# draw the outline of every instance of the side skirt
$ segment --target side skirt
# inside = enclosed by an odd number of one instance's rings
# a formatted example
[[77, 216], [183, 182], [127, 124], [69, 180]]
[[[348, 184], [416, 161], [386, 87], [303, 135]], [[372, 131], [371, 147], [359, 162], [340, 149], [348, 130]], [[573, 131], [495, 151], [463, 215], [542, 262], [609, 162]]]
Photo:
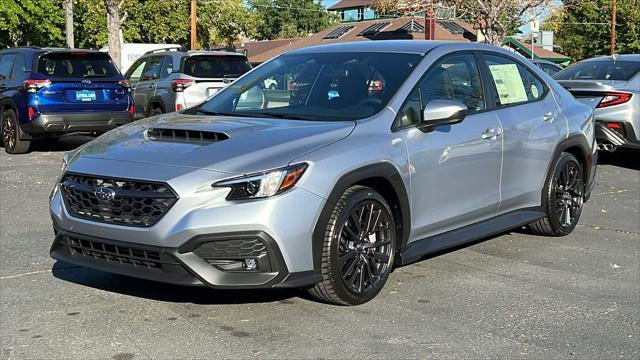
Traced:
[[426, 255], [431, 254], [477, 240], [528, 224], [544, 217], [546, 213], [540, 208], [529, 208], [515, 211], [457, 229], [448, 232], [412, 242], [401, 252], [399, 258], [396, 259], [396, 265], [405, 265], [419, 260]]

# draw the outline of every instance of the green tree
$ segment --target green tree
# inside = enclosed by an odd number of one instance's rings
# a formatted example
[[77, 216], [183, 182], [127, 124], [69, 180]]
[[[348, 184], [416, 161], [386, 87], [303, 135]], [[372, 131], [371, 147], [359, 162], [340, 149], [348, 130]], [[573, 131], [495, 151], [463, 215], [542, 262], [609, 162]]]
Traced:
[[[612, 15], [612, 0], [594, 0], [577, 3], [572, 6], [562, 6], [553, 11], [545, 20], [541, 28], [555, 31], [555, 43], [560, 47], [561, 52], [577, 60], [593, 57], [599, 55], [610, 54], [611, 21]], [[616, 53], [640, 53], [640, 0], [624, 0], [617, 2], [616, 16], [617, 20], [616, 35]]]
[[[176, 43], [187, 47], [190, 37], [190, 0], [120, 0], [118, 4], [122, 25], [124, 42], [161, 43]], [[64, 33], [64, 17], [63, 0], [0, 0], [0, 47], [23, 45], [48, 46], [63, 46], [65, 42]], [[198, 46], [204, 50], [214, 46], [228, 46], [238, 41], [241, 36], [254, 36], [258, 16], [246, 7], [243, 0], [198, 0]], [[74, 35], [77, 47], [88, 48], [101, 48], [108, 43], [107, 14], [104, 0], [74, 0]]]
[[315, 33], [325, 29], [338, 21], [335, 15], [327, 13], [320, 0], [249, 0], [249, 6], [254, 10], [258, 17], [256, 33], [256, 38], [260, 40], [265, 40], [306, 36], [311, 33]]
[[24, 45], [43, 46], [63, 46], [65, 42], [64, 29], [65, 16], [64, 18], [63, 0], [0, 0], [0, 47], [8, 47]]

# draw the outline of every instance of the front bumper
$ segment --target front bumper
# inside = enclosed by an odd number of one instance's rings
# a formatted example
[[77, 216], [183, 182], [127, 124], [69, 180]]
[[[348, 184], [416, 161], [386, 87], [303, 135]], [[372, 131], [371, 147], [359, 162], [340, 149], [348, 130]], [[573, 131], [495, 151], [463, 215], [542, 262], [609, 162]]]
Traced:
[[89, 131], [106, 131], [133, 121], [133, 116], [127, 111], [107, 112], [101, 111], [86, 113], [61, 113], [41, 114], [29, 122], [21, 125], [21, 129], [23, 133], [30, 135], [60, 134], [67, 133]]
[[[265, 232], [244, 232], [198, 236], [191, 239], [179, 248], [170, 248], [144, 245], [98, 238], [62, 230], [54, 223], [55, 239], [49, 252], [54, 259], [81, 266], [132, 277], [186, 286], [207, 286], [213, 288], [259, 288], [282, 287], [299, 287], [313, 284], [321, 280], [320, 271], [311, 271], [292, 273], [288, 271], [276, 242]], [[233, 241], [243, 239], [254, 239], [265, 245], [266, 253], [259, 257], [257, 270], [237, 269], [233, 271], [225, 270], [229, 262], [205, 257], [216, 255], [197, 250], [208, 244]]]
[[[133, 171], [155, 181], [167, 183], [179, 195], [179, 199], [154, 225], [147, 227], [135, 227], [94, 221], [72, 215], [65, 205], [58, 187], [51, 196], [50, 211], [57, 233], [51, 253], [54, 258], [79, 265], [132, 276], [187, 285], [206, 285], [212, 287], [236, 287], [241, 288], [309, 285], [320, 280], [319, 272], [315, 271], [313, 263], [312, 234], [314, 226], [326, 201], [322, 198], [302, 188], [295, 188], [269, 199], [235, 202], [224, 200], [229, 189], [213, 188], [209, 184], [231, 175], [209, 171], [135, 163], [135, 169], [129, 162], [101, 159], [80, 159], [70, 166], [74, 172], [86, 174], [98, 174], [108, 169], [111, 176], [118, 178], [130, 178]], [[223, 271], [220, 264], [215, 264], [199, 255], [194, 244], [236, 238], [248, 236], [259, 239], [267, 250], [269, 271], [258, 273]], [[106, 261], [104, 254], [79, 257], [72, 253], [63, 238], [70, 235], [79, 238], [99, 242], [97, 250], [104, 251], [101, 244], [116, 245], [143, 250], [152, 248], [164, 258], [174, 262], [190, 276], [176, 276], [174, 271], [166, 273], [155, 268], [153, 272], [138, 266], [121, 266], [120, 262]], [[259, 263], [259, 270], [266, 269]], [[240, 255], [237, 260], [244, 260]], [[134, 260], [147, 261], [143, 258]]]
[[640, 142], [636, 140], [636, 135], [633, 128], [630, 123], [618, 123], [621, 127], [619, 132], [608, 127], [605, 123], [596, 121], [596, 138], [598, 143], [603, 144], [611, 144], [617, 147], [637, 149], [640, 149]]

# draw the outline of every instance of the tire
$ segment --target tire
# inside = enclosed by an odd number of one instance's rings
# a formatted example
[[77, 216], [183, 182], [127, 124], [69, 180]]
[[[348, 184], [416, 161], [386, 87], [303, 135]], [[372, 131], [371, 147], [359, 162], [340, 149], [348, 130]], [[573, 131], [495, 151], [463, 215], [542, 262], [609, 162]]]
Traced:
[[159, 115], [163, 114], [162, 108], [159, 106], [155, 106], [150, 109], [148, 117], [149, 116], [150, 117]]
[[349, 188], [341, 195], [330, 216], [325, 232], [322, 249], [321, 260], [322, 281], [316, 284], [308, 290], [311, 295], [324, 302], [340, 305], [356, 305], [365, 303], [373, 299], [380, 291], [388, 279], [392, 266], [397, 243], [394, 220], [390, 207], [382, 196], [373, 189], [362, 186], [354, 186]]
[[15, 113], [12, 109], [8, 109], [3, 112], [1, 121], [2, 131], [2, 143], [7, 153], [12, 154], [22, 154], [28, 152], [31, 142], [30, 140], [24, 140], [20, 139], [17, 117]]
[[569, 234], [573, 231], [579, 220], [584, 202], [584, 172], [581, 164], [572, 154], [566, 153], [562, 153], [556, 163], [545, 184], [543, 192], [543, 205], [546, 216], [529, 225], [532, 232], [539, 235], [550, 236], [564, 236]]

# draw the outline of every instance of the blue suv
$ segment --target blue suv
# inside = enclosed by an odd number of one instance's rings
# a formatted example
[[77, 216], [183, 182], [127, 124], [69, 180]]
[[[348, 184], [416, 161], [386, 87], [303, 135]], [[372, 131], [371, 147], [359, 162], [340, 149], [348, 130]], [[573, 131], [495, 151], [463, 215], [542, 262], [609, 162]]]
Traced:
[[135, 110], [128, 83], [115, 66], [107, 53], [89, 50], [69, 49], [50, 49], [30, 47], [21, 47], [0, 50], [0, 111], [2, 143], [7, 153], [16, 154], [28, 152], [32, 138], [53, 137], [72, 132], [91, 132], [100, 133], [133, 121]]

